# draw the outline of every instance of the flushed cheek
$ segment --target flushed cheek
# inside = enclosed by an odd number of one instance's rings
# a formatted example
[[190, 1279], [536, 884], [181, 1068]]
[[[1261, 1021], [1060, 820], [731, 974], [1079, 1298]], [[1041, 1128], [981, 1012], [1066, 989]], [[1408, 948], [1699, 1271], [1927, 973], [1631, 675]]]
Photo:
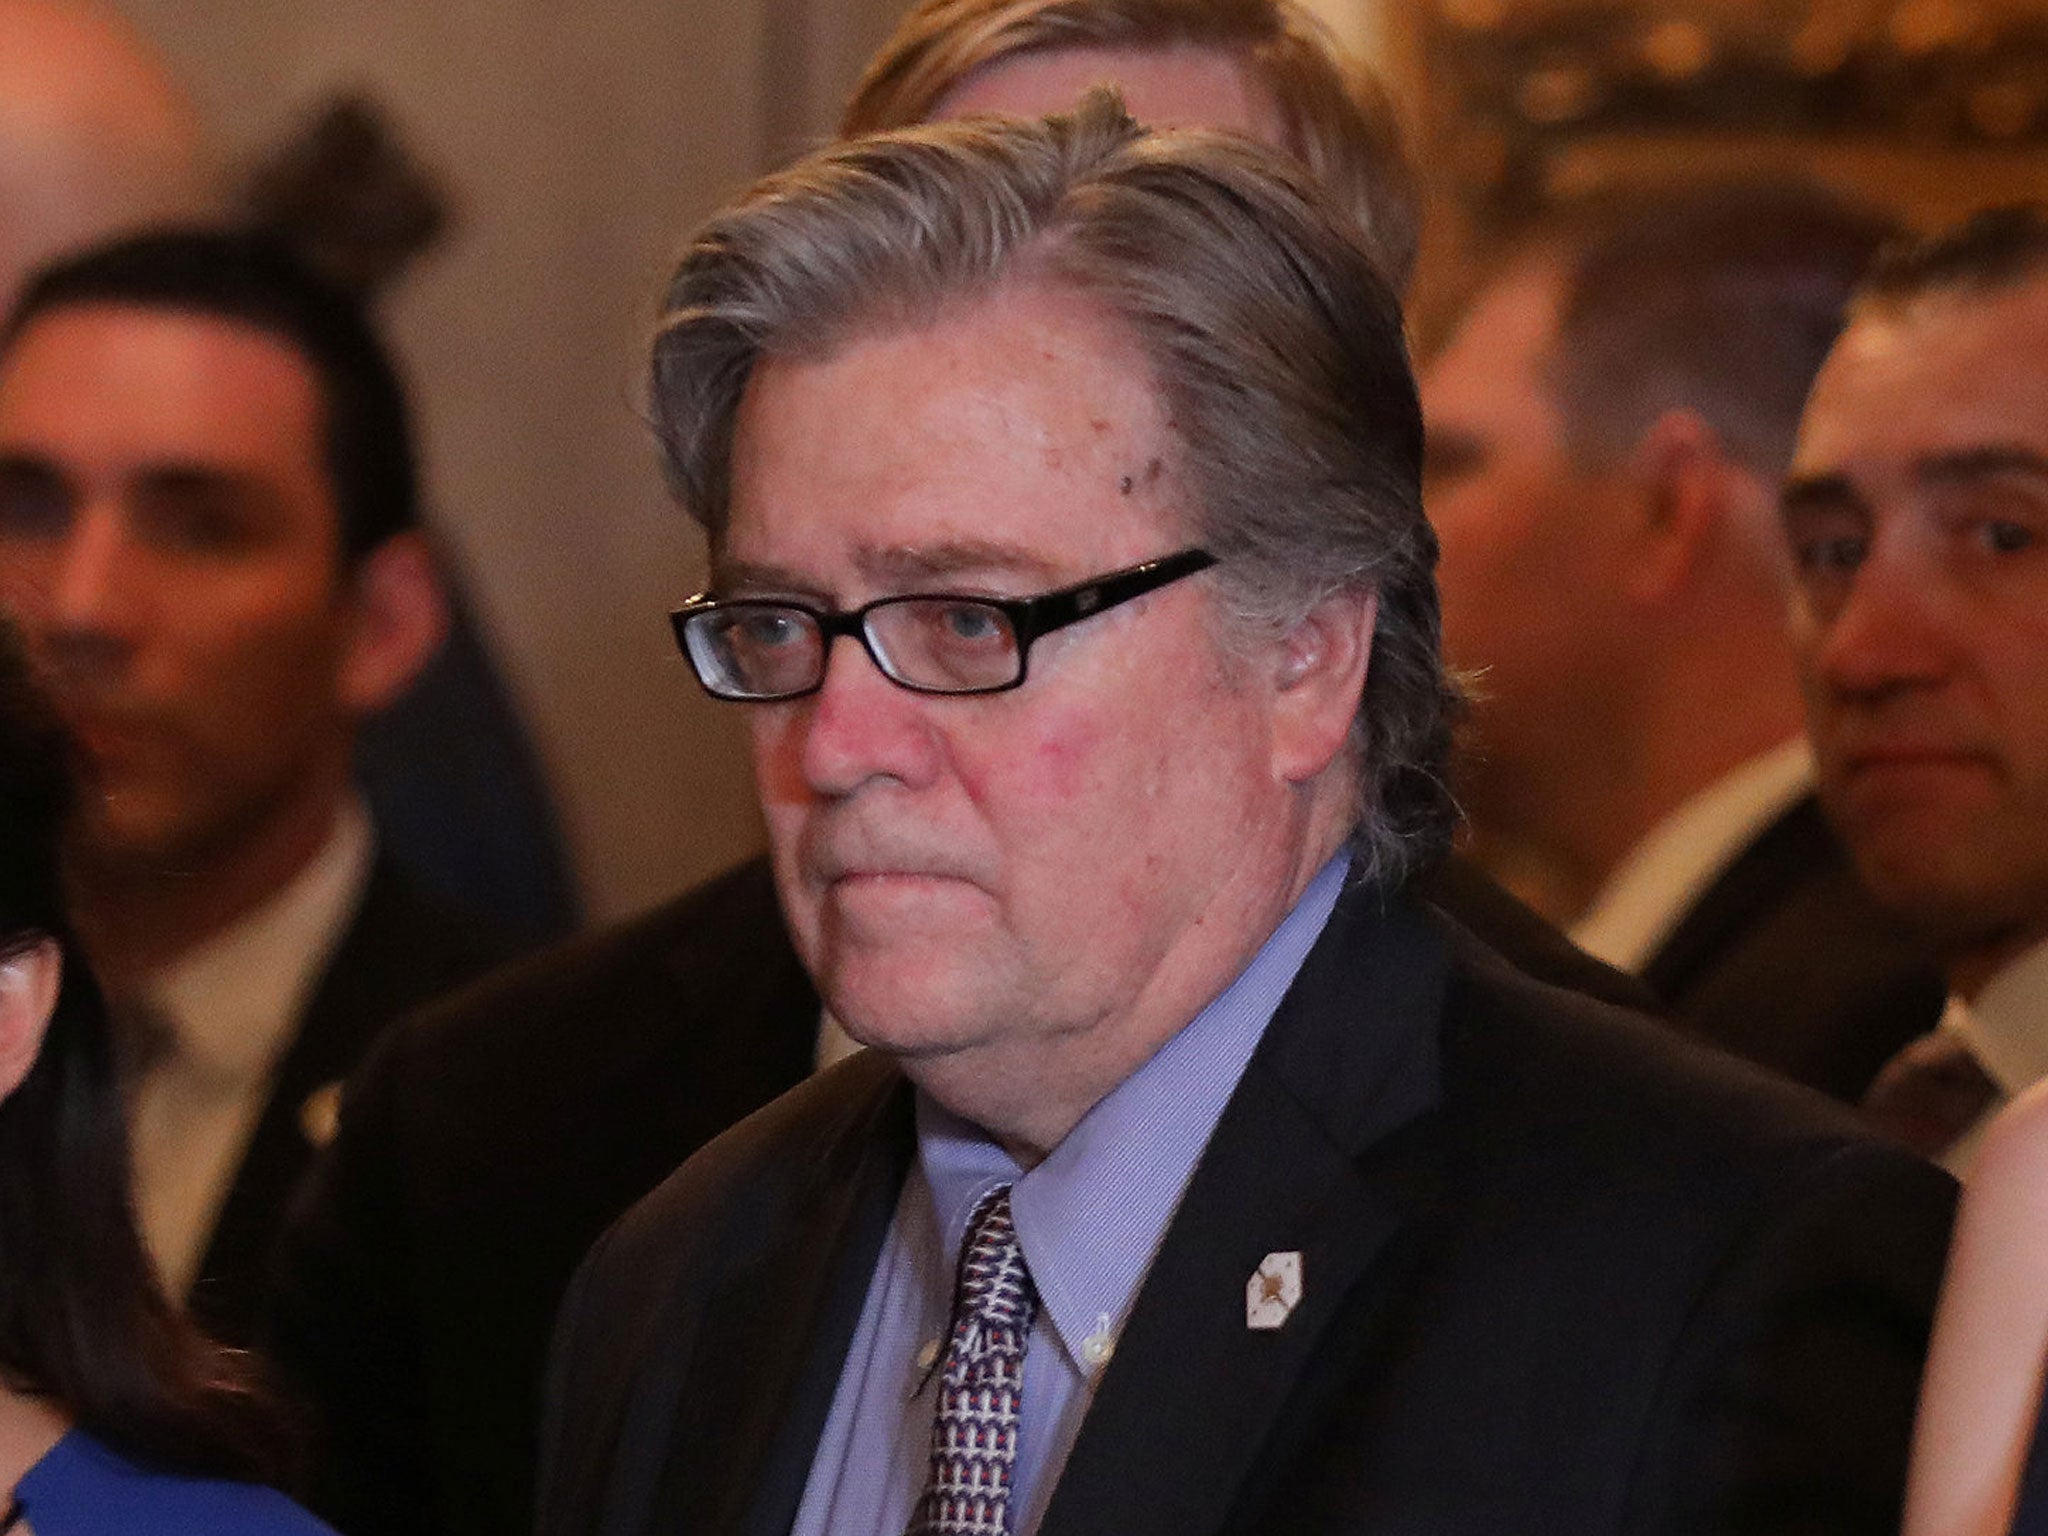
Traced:
[[795, 712], [771, 705], [748, 705], [748, 724], [752, 759], [758, 792], [772, 824], [778, 812], [777, 808], [798, 806], [811, 799], [811, 792], [804, 781], [801, 765], [803, 734]]

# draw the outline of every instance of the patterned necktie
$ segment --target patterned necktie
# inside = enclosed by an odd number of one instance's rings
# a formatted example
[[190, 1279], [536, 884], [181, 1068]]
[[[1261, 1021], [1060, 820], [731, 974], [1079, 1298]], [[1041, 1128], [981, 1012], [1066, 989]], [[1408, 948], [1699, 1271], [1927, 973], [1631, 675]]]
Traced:
[[999, 1186], [983, 1198], [973, 1213], [959, 1271], [952, 1332], [942, 1368], [932, 1439], [929, 1481], [910, 1521], [907, 1536], [1008, 1536], [1010, 1491], [1019, 1433], [1023, 1362], [1038, 1302], [1012, 1223], [1009, 1185]]

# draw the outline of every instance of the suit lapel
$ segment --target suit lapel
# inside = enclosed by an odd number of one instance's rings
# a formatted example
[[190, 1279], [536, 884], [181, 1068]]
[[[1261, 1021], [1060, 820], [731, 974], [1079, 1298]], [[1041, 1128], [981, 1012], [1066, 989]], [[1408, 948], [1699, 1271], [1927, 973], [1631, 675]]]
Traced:
[[[1327, 1350], [1333, 1322], [1343, 1319], [1341, 1353], [1355, 1354], [1389, 1310], [1385, 1279], [1403, 1229], [1438, 1181], [1430, 1112], [1438, 1098], [1438, 1039], [1447, 970], [1442, 942], [1415, 909], [1361, 888], [1347, 893], [1283, 1003], [1202, 1157], [1098, 1389], [1041, 1527], [1041, 1536], [1209, 1536], [1251, 1490], [1296, 1397]], [[1276, 1331], [1247, 1327], [1246, 1285], [1268, 1253], [1300, 1254], [1303, 1298]]]
[[243, 1343], [257, 1330], [269, 1288], [273, 1246], [295, 1191], [325, 1139], [312, 1096], [338, 1096], [338, 1084], [351, 1073], [379, 1032], [403, 1012], [509, 957], [510, 947], [487, 926], [441, 911], [419, 898], [389, 861], [380, 856], [372, 865], [359, 903], [325, 963], [275, 1071], [262, 1109], [229, 1186], [209, 1239], [189, 1305], [213, 1332], [230, 1342]]
[[704, 1303], [705, 1324], [681, 1392], [675, 1430], [648, 1530], [786, 1534], [794, 1520], [809, 1470], [914, 1146], [912, 1092], [893, 1067], [875, 1058], [859, 1058], [839, 1070], [873, 1076], [876, 1084], [828, 1134], [799, 1198], [778, 1218], [775, 1232], [751, 1260], [726, 1274]]
[[1747, 844], [1690, 905], [1674, 929], [1640, 970], [1643, 978], [1666, 1005], [1679, 1004], [1700, 976], [1717, 962], [1737, 940], [1760, 924], [1784, 901], [1787, 890], [1818, 868], [1842, 856], [1821, 814], [1817, 799], [1810, 793], [1802, 797]]

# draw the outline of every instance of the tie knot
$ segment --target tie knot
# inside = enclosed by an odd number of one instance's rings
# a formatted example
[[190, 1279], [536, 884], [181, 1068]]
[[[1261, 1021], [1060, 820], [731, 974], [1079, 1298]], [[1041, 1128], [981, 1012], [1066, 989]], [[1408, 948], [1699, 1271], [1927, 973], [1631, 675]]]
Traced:
[[1028, 1326], [1035, 1299], [1012, 1218], [1011, 1185], [1003, 1184], [990, 1191], [977, 1205], [971, 1217], [961, 1263], [959, 1288], [960, 1304], [965, 1317], [989, 1327]]

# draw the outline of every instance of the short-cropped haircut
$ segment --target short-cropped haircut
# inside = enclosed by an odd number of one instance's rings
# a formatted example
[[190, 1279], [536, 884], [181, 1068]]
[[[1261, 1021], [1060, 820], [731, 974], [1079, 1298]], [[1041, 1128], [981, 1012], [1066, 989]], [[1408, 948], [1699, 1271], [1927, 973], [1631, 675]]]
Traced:
[[32, 274], [0, 330], [0, 355], [10, 349], [29, 324], [51, 312], [79, 307], [116, 306], [181, 314], [246, 326], [282, 343], [303, 360], [319, 387], [325, 467], [338, 512], [341, 549], [351, 563], [420, 521], [416, 456], [404, 386], [394, 363], [358, 298], [311, 267], [291, 246], [268, 233], [236, 227], [196, 225], [154, 229], [61, 257]]
[[1982, 209], [1953, 228], [1927, 237], [1897, 241], [1883, 249], [1856, 295], [1856, 306], [1900, 307], [1934, 293], [1989, 296], [2048, 277], [2048, 202], [2019, 202]]
[[754, 367], [765, 358], [823, 359], [850, 338], [922, 326], [1008, 282], [1038, 282], [1078, 296], [1129, 328], [1174, 426], [1175, 472], [1189, 493], [1189, 536], [1221, 560], [1217, 578], [1234, 634], [1272, 636], [1337, 592], [1375, 592], [1379, 609], [1369, 676], [1352, 737], [1360, 769], [1359, 865], [1371, 876], [1394, 883], [1433, 861], [1446, 847], [1456, 818], [1441, 771], [1459, 696], [1442, 668], [1434, 568], [1438, 546], [1420, 504], [1421, 418], [1397, 298], [1351, 222], [1326, 208], [1290, 159], [1228, 134], [1144, 134], [1108, 90], [1096, 90], [1075, 114], [1026, 123], [988, 119], [907, 129], [831, 147], [762, 182], [698, 230], [671, 281], [650, 361], [650, 409], [674, 488], [719, 549], [728, 515], [733, 424]]

